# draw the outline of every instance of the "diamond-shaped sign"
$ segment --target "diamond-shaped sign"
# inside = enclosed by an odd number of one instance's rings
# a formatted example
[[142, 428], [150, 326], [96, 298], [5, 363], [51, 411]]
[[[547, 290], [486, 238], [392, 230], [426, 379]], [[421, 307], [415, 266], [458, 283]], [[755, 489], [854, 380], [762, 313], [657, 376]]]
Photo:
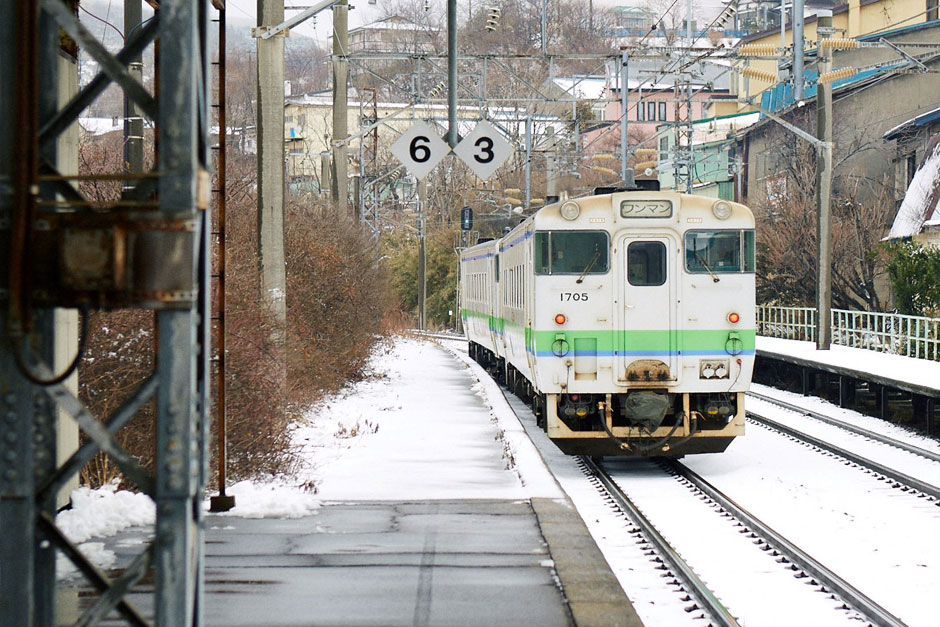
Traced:
[[429, 124], [422, 121], [416, 122], [395, 141], [390, 148], [391, 153], [402, 162], [408, 171], [418, 179], [423, 179], [447, 155], [450, 150], [449, 146], [437, 135], [437, 131]]
[[486, 180], [514, 153], [514, 146], [504, 138], [494, 125], [485, 120], [481, 120], [476, 126], [454, 149], [454, 153], [468, 165], [481, 180]]

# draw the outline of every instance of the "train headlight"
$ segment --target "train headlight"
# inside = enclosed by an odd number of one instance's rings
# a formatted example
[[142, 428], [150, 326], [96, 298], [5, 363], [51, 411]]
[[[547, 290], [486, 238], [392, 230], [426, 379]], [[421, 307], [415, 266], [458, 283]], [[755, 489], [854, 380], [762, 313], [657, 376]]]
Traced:
[[740, 318], [739, 314], [735, 312], [732, 312], [728, 314], [727, 318], [730, 323], [735, 324], [739, 322]]
[[555, 324], [562, 325], [568, 320], [564, 314], [560, 313], [554, 317]]
[[569, 221], [574, 220], [580, 215], [580, 206], [575, 201], [567, 201], [561, 205], [560, 210], [562, 217]]
[[713, 215], [720, 220], [727, 219], [732, 214], [732, 207], [727, 201], [719, 200], [713, 204], [712, 209]]

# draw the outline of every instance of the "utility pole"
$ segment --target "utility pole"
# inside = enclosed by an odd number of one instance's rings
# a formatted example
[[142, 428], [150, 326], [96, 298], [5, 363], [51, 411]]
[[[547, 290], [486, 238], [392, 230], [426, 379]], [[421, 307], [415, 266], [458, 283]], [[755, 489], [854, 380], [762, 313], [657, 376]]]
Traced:
[[426, 208], [427, 186], [425, 179], [418, 180], [417, 193], [417, 199], [419, 219], [419, 257], [418, 261], [419, 313], [419, 330], [426, 330]]
[[348, 7], [347, 0], [339, 0], [332, 6], [333, 14], [333, 58], [332, 62], [333, 82], [333, 139], [332, 143], [333, 157], [331, 176], [331, 194], [336, 217], [345, 217], [349, 214], [348, 201], [348, 175], [347, 152], [348, 122], [347, 118], [348, 104], [347, 82], [348, 78]]
[[526, 213], [530, 210], [531, 200], [531, 171], [532, 149], [532, 116], [527, 114], [525, 122], [525, 208]]
[[621, 178], [627, 187], [632, 187], [634, 184], [634, 175], [632, 170], [628, 168], [629, 147], [628, 130], [629, 126], [628, 117], [628, 93], [629, 87], [628, 83], [629, 71], [628, 60], [629, 62], [628, 51], [626, 47], [621, 48], [619, 79], [621, 96], [621, 111], [622, 113], [620, 122], [621, 138]]
[[458, 138], [457, 109], [457, 92], [458, 88], [457, 73], [457, 15], [456, 0], [447, 0], [448, 56], [448, 126], [447, 143], [452, 148], [456, 147]]
[[545, 204], [550, 204], [557, 201], [559, 196], [557, 189], [558, 185], [557, 162], [557, 146], [554, 127], [547, 127], [546, 131], [547, 139], [546, 168], [546, 193]]
[[[143, 172], [143, 118], [132, 98], [125, 95], [124, 100], [124, 131], [125, 171], [130, 172]], [[133, 30], [139, 27], [142, 20], [142, 13], [141, 0], [125, 0], [124, 7], [124, 30], [125, 42], [131, 35]], [[136, 54], [128, 64], [128, 71], [136, 80], [142, 84], [142, 54]], [[125, 181], [126, 188], [130, 181]]]
[[257, 222], [262, 301], [274, 322], [272, 336], [280, 358], [286, 335], [286, 275], [284, 241], [284, 45], [286, 30], [268, 38], [262, 38], [264, 32], [284, 22], [284, 0], [257, 0], [258, 27], [255, 32], [258, 58], [257, 68], [258, 88], [258, 211]]
[[793, 36], [793, 79], [794, 99], [798, 104], [804, 97], [804, 0], [793, 0], [792, 14]]
[[[817, 299], [816, 342], [817, 350], [829, 350], [831, 341], [831, 326], [830, 322], [831, 302], [831, 214], [830, 209], [832, 174], [833, 137], [832, 118], [832, 84], [828, 81], [820, 81], [818, 85], [817, 102], [817, 137], [823, 144], [818, 152], [817, 169]], [[817, 32], [820, 40], [819, 51], [819, 76], [831, 71], [832, 65], [832, 52], [822, 44], [823, 40], [828, 39], [832, 33], [832, 9], [821, 9], [817, 14]]]

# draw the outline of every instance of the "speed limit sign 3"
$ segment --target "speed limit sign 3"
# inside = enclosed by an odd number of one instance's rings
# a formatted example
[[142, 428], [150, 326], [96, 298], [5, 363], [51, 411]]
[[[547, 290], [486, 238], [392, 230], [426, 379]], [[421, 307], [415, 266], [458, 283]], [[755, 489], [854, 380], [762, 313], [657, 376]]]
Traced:
[[395, 157], [400, 160], [409, 172], [418, 179], [424, 179], [450, 151], [449, 146], [439, 137], [435, 128], [426, 122], [417, 121], [391, 145], [390, 150]]
[[514, 151], [512, 144], [504, 138], [494, 125], [485, 120], [481, 120], [475, 127], [454, 149], [454, 153], [469, 166], [474, 173], [482, 180], [488, 179], [511, 155]]

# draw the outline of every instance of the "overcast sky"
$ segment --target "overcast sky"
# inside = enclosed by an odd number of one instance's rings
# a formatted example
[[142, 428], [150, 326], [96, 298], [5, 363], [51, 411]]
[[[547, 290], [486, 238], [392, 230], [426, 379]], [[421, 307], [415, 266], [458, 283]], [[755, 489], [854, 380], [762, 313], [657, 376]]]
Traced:
[[[369, 0], [350, 0], [350, 4], [354, 7], [349, 14], [350, 28], [373, 22], [382, 12], [382, 4], [389, 6], [393, 3], [386, 0], [376, 0], [376, 4], [369, 4]], [[295, 29], [299, 33], [326, 42], [331, 35], [332, 19], [332, 11], [326, 10], [319, 14], [315, 20], [311, 19]], [[257, 0], [227, 0], [228, 16], [229, 21], [234, 20], [249, 19], [256, 24]], [[719, 7], [725, 5], [719, 0], [694, 0], [694, 5], [700, 8], [708, 15], [713, 15]], [[641, 0], [594, 0], [595, 6], [625, 6], [634, 5], [639, 6], [647, 4]], [[316, 0], [285, 0], [285, 6], [311, 6], [316, 4]], [[468, 6], [468, 0], [458, 0], [458, 14], [465, 14]], [[433, 6], [443, 8], [446, 0], [430, 0]], [[485, 4], [488, 0], [471, 0], [476, 5]], [[680, 6], [686, 6], [688, 0], [679, 0]], [[295, 15], [295, 11], [287, 11], [287, 16]], [[553, 0], [547, 0], [550, 4]]]

